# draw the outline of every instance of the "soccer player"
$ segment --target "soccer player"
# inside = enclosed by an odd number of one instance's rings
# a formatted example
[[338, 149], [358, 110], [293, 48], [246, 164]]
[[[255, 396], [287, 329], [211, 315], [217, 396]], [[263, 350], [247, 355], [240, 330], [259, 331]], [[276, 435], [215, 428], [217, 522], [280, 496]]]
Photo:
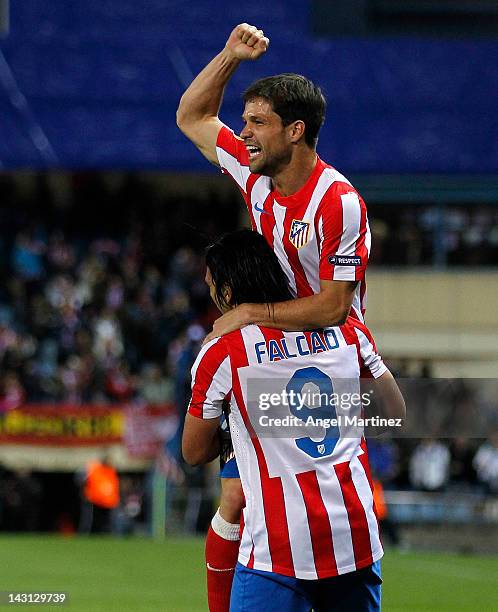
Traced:
[[267, 51], [269, 42], [260, 29], [242, 23], [232, 31], [223, 50], [202, 70], [182, 96], [177, 113], [178, 126], [209, 160], [231, 176], [240, 189], [249, 211], [253, 228], [263, 235], [275, 252], [289, 280], [293, 295], [301, 299], [275, 304], [269, 309], [260, 304], [245, 303], [221, 317], [215, 324], [212, 338], [254, 322], [278, 329], [312, 329], [344, 322], [352, 307], [352, 314], [362, 321], [363, 280], [370, 248], [370, 235], [364, 202], [346, 178], [319, 158], [316, 151], [319, 130], [324, 122], [326, 103], [320, 88], [304, 77], [294, 74], [283, 74], [255, 81], [244, 93], [245, 110], [242, 117], [244, 125], [239, 138], [221, 122], [218, 116], [225, 86], [242, 60], [255, 60]]
[[[218, 118], [225, 86], [242, 61], [257, 59], [267, 51], [269, 42], [261, 30], [247, 24], [239, 24], [231, 33], [224, 48], [197, 76], [182, 97], [177, 114], [178, 126], [209, 160], [231, 176], [241, 191], [249, 211], [252, 227], [263, 235], [276, 254], [289, 282], [292, 294], [288, 300], [268, 305], [245, 302], [230, 310], [216, 321], [208, 340], [252, 323], [282, 330], [305, 330], [344, 323], [350, 311], [358, 320], [363, 321], [365, 289], [365, 274], [370, 248], [370, 234], [364, 202], [346, 178], [318, 157], [316, 150], [319, 131], [324, 121], [326, 102], [319, 88], [305, 77], [294, 74], [283, 74], [255, 81], [244, 93], [243, 128], [238, 138]], [[230, 559], [236, 560], [237, 551], [236, 526], [243, 502], [235, 464], [232, 459], [222, 470], [222, 492], [220, 508], [208, 533], [206, 547], [206, 562], [208, 570], [208, 597], [216, 600], [210, 607], [211, 612], [222, 612], [226, 609], [221, 602], [223, 590], [227, 603], [231, 578]]]
[[[383, 553], [373, 506], [373, 496], [365, 440], [358, 430], [349, 431], [341, 425], [324, 430], [320, 439], [307, 433], [266, 436], [258, 425], [260, 413], [272, 417], [272, 410], [259, 413], [254, 408], [254, 391], [257, 384], [259, 396], [278, 381], [286, 391], [295, 390], [298, 395], [310, 384], [316, 384], [322, 394], [359, 388], [360, 375], [375, 378], [382, 397], [386, 399], [392, 417], [404, 417], [404, 403], [396, 384], [377, 352], [372, 336], [364, 324], [349, 316], [344, 325], [310, 332], [284, 332], [258, 325], [250, 325], [208, 342], [201, 350], [192, 369], [192, 393], [183, 436], [183, 454], [188, 463], [197, 464], [212, 460], [220, 453], [219, 423], [223, 402], [230, 403], [230, 427], [246, 500], [243, 534], [232, 591], [230, 611], [279, 609], [290, 612], [334, 610], [362, 612], [380, 609], [380, 559]], [[208, 250], [206, 279], [214, 302], [223, 313], [248, 300], [266, 304], [285, 302], [289, 296], [288, 280], [268, 244], [255, 232], [240, 230], [224, 237]], [[322, 407], [300, 411], [291, 402], [278, 416], [296, 416], [303, 419], [315, 411], [323, 417]], [[334, 403], [325, 406], [325, 413], [337, 419]], [[361, 404], [348, 410], [349, 417], [361, 413]]]

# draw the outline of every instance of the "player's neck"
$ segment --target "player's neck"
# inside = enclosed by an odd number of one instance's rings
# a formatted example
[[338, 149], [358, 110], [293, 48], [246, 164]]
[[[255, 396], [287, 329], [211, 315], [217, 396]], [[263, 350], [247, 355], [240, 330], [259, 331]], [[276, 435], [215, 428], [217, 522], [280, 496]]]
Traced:
[[290, 196], [300, 190], [305, 184], [313, 172], [315, 168], [318, 158], [315, 150], [306, 147], [295, 151], [291, 160], [279, 173], [272, 177], [273, 187], [284, 197]]

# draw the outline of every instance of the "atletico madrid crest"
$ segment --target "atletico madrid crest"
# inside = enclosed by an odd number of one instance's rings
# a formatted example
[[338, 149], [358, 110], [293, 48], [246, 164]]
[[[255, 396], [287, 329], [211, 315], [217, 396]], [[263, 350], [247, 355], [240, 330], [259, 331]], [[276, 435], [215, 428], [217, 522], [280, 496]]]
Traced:
[[310, 228], [310, 223], [299, 220], [293, 219], [290, 229], [289, 238], [290, 242], [298, 249], [306, 245], [309, 240]]

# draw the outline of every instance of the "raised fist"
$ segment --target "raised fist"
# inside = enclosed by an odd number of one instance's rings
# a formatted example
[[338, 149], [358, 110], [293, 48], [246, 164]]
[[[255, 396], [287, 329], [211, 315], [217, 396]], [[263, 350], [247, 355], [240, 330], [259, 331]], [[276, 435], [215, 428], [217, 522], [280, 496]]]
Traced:
[[246, 23], [242, 23], [235, 27], [228, 39], [225, 48], [236, 58], [240, 60], [257, 60], [261, 55], [267, 51], [269, 44], [269, 39], [265, 37], [263, 31]]

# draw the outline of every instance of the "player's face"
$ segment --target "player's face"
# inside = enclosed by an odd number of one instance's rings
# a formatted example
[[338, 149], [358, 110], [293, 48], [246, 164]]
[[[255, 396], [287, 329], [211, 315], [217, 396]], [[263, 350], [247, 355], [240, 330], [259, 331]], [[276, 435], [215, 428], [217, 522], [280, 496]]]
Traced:
[[[220, 312], [224, 313], [231, 309], [226, 303], [219, 303], [216, 293], [216, 288], [208, 266], [206, 269], [205, 281], [209, 288], [211, 298], [214, 303], [220, 311]], [[228, 295], [227, 294], [227, 302], [231, 296]]]
[[292, 155], [292, 142], [290, 138], [291, 126], [284, 127], [280, 116], [273, 111], [271, 103], [263, 98], [257, 98], [247, 102], [242, 117], [244, 125], [240, 135], [244, 142], [249, 154], [249, 167], [251, 172], [272, 177], [276, 175], [290, 162]]

